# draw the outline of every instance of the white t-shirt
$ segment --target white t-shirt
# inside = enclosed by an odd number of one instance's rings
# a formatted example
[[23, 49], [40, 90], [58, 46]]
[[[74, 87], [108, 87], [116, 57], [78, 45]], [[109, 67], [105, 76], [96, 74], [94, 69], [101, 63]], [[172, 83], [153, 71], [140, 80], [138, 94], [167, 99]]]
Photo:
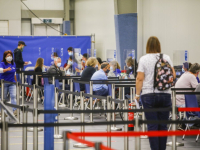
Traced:
[[[160, 53], [150, 53], [152, 54], [147, 54], [143, 56], [140, 58], [137, 72], [143, 72], [144, 74], [144, 78], [142, 90], [142, 95], [150, 93], [171, 93], [171, 91], [170, 89], [162, 91], [158, 91], [156, 88], [155, 91], [153, 87], [154, 85], [154, 77], [155, 65], [158, 60], [160, 57]], [[173, 68], [173, 64], [169, 56], [164, 54], [163, 55], [163, 59], [165, 59]]]
[[[181, 75], [181, 76], [178, 80], [175, 85], [175, 88], [196, 88], [198, 85], [197, 79], [196, 79], [195, 75], [194, 75], [189, 72], [185, 72], [185, 73]], [[179, 108], [179, 106], [184, 106], [185, 104], [185, 96], [183, 95], [176, 95], [176, 104]], [[191, 91], [187, 91], [185, 92], [189, 92]]]

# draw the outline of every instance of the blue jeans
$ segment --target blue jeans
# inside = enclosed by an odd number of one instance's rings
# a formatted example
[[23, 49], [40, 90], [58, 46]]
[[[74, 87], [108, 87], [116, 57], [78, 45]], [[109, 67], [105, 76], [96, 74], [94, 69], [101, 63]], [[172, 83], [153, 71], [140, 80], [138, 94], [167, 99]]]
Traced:
[[[9, 98], [7, 97], [8, 91], [10, 93], [11, 103], [16, 105], [16, 85], [5, 83], [4, 84], [4, 99], [5, 99]], [[13, 111], [17, 110], [15, 109], [17, 108], [13, 108]]]
[[94, 95], [104, 96], [108, 96], [108, 89], [105, 89], [103, 88], [97, 91], [94, 91]]
[[[163, 93], [149, 93], [151, 94], [146, 94], [141, 96], [141, 98], [144, 109], [148, 109], [161, 108], [171, 107], [171, 94]], [[166, 148], [167, 137], [149, 137], [149, 139], [151, 150], [165, 150]], [[166, 112], [149, 112], [145, 113], [146, 119], [149, 120], [168, 120], [169, 116], [169, 111], [164, 111]], [[148, 124], [148, 131], [152, 131], [167, 130], [167, 124]]]

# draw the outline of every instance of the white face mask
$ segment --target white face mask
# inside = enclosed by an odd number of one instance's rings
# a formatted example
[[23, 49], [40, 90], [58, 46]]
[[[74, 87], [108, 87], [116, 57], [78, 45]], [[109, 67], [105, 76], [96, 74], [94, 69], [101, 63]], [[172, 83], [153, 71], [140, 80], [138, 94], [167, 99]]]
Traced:
[[57, 63], [57, 67], [60, 67], [61, 65], [61, 63]]
[[52, 55], [51, 60], [54, 60], [54, 57]]
[[69, 56], [72, 56], [73, 54], [73, 52], [68, 52]]
[[113, 71], [113, 66], [110, 66], [110, 71]]
[[98, 65], [96, 65], [95, 68], [98, 68]]
[[9, 62], [13, 61], [12, 60], [12, 56], [9, 56], [5, 59]]
[[131, 65], [130, 67], [127, 68], [132, 69]]
[[71, 65], [74, 63], [72, 61], [68, 61], [68, 64]]

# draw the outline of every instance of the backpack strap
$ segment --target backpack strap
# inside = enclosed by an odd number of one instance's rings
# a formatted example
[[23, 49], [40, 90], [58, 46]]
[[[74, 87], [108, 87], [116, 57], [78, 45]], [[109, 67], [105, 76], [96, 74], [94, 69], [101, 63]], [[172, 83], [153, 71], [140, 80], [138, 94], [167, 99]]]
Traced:
[[160, 59], [164, 58], [163, 57], [163, 54], [161, 52], [160, 54]]

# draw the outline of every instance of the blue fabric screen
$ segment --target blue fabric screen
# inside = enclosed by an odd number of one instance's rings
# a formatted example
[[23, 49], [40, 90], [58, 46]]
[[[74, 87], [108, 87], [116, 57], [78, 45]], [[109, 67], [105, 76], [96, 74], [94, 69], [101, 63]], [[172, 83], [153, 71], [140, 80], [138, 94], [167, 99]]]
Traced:
[[134, 49], [135, 51], [135, 57], [137, 60], [137, 13], [131, 13], [129, 14], [125, 14], [115, 15], [115, 30], [116, 36], [117, 54], [117, 60], [122, 68], [125, 66], [125, 58], [123, 58], [124, 54], [124, 50], [127, 49]]
[[91, 36], [40, 36], [0, 36], [0, 62], [3, 58], [3, 55], [4, 51], [9, 50], [13, 52], [15, 48], [17, 48], [18, 41], [24, 41], [27, 45], [24, 49], [22, 54], [23, 56], [24, 61], [31, 61], [32, 63], [31, 65], [25, 66], [27, 67], [31, 66], [35, 66], [36, 60], [40, 57], [44, 58], [44, 65], [49, 66], [51, 65], [51, 56], [52, 52], [57, 52], [59, 57], [61, 57], [62, 61], [62, 66], [65, 64], [69, 57], [67, 50], [68, 47], [80, 48], [81, 49], [81, 53], [87, 53], [87, 49], [91, 49]]

